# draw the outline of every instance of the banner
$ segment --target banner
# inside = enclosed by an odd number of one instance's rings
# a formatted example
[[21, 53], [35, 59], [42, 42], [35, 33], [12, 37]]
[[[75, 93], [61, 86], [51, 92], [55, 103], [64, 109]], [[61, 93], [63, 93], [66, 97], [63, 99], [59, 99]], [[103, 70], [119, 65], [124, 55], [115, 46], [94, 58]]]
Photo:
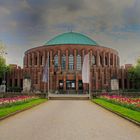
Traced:
[[44, 68], [43, 74], [43, 78], [42, 81], [46, 83], [48, 82], [48, 64], [47, 62]]
[[83, 83], [89, 83], [89, 73], [90, 75], [89, 71], [90, 67], [89, 69], [89, 54], [86, 54], [84, 57], [84, 59], [82, 69], [82, 79]]

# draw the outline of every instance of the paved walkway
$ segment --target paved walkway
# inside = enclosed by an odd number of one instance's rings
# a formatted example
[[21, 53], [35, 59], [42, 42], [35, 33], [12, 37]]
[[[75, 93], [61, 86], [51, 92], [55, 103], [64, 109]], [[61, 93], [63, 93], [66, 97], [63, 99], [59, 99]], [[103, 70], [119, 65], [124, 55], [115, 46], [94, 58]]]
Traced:
[[0, 122], [0, 140], [140, 140], [140, 128], [118, 116], [110, 112], [105, 110], [89, 101], [57, 100], [55, 101], [50, 101], [34, 108], [23, 112], [16, 115]]

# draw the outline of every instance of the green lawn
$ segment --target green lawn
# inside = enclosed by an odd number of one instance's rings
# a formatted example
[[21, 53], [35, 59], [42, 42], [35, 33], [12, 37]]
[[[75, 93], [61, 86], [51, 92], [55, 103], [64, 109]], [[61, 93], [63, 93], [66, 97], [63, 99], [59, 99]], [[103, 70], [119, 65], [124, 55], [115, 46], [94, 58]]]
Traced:
[[114, 112], [118, 113], [124, 116], [136, 121], [140, 123], [140, 112], [136, 111], [123, 107], [119, 105], [116, 105], [112, 103], [110, 103], [104, 100], [100, 99], [92, 99], [92, 101], [111, 110]]
[[18, 111], [20, 111], [24, 110], [28, 108], [30, 108], [34, 106], [44, 102], [48, 100], [46, 99], [42, 99], [38, 98], [40, 99], [35, 99], [28, 102], [24, 102], [24, 103], [18, 105], [14, 105], [10, 107], [0, 108], [0, 118], [7, 116]]

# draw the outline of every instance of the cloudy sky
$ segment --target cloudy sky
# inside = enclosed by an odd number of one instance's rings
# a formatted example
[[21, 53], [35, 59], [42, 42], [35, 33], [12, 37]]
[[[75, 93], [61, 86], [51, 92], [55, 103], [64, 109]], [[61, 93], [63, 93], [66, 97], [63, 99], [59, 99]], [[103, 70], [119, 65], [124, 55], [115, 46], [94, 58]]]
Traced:
[[94, 40], [99, 44], [103, 46], [114, 48], [119, 52], [121, 59], [121, 64], [128, 63], [135, 63], [137, 58], [140, 56], [140, 0], [0, 0], [0, 39], [5, 45], [8, 53], [7, 58], [7, 63], [15, 63], [22, 66], [22, 64], [24, 53], [27, 49], [41, 45], [42, 45], [48, 40], [58, 34], [72, 30], [76, 32], [84, 33]]

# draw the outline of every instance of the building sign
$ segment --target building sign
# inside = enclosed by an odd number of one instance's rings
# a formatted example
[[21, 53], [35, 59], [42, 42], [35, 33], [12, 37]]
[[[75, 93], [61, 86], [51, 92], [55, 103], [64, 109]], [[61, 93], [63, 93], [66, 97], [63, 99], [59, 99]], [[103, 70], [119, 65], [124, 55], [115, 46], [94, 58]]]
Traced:
[[119, 88], [118, 79], [111, 79], [111, 90], [119, 90]]

